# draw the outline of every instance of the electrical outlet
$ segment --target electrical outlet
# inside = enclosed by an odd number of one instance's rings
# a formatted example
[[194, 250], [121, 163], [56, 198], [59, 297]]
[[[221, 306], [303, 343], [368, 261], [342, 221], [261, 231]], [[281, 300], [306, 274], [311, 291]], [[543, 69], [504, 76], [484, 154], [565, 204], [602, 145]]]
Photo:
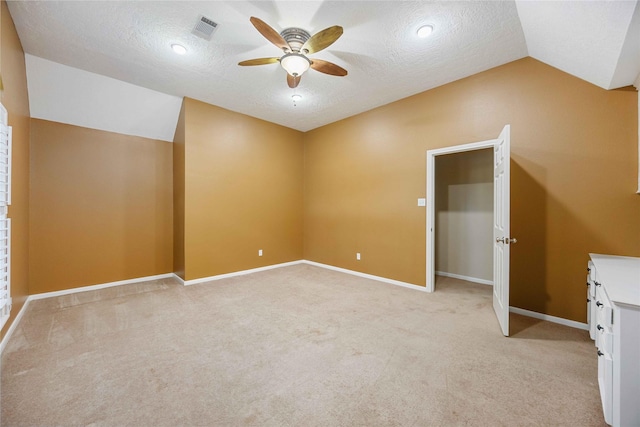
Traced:
[[359, 260], [361, 259], [361, 254], [359, 253], [356, 254], [356, 259]]
[[263, 250], [261, 249], [259, 249], [258, 254], [259, 256], [263, 256]]

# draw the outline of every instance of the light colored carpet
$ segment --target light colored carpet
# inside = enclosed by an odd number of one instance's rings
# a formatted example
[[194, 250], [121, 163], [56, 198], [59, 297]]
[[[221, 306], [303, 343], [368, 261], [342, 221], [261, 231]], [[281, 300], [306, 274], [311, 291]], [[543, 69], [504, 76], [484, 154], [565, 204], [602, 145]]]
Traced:
[[169, 279], [33, 301], [2, 355], [1, 425], [220, 426], [319, 426], [556, 425], [577, 426], [604, 425], [597, 386], [597, 357], [587, 332], [512, 314], [512, 338], [503, 338], [491, 308], [491, 287], [440, 277], [434, 295], [306, 265], [297, 265], [185, 288]]

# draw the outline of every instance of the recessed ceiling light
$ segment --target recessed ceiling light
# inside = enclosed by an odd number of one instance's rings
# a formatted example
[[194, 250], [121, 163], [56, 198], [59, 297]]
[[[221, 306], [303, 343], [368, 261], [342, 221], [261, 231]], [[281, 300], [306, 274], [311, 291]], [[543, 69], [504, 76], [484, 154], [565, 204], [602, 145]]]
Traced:
[[432, 34], [434, 28], [430, 25], [425, 25], [420, 27], [417, 31], [417, 35], [421, 38], [425, 38]]
[[296, 94], [292, 95], [292, 98], [294, 102], [299, 101], [303, 98], [302, 97], [300, 94]]
[[183, 46], [179, 44], [172, 44], [171, 47], [172, 49], [176, 54], [183, 55], [187, 52], [187, 49]]

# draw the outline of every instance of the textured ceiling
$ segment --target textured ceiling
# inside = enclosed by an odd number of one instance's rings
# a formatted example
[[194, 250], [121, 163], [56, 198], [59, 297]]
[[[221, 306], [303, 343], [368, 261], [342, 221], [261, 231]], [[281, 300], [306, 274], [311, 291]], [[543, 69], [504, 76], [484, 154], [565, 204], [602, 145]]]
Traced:
[[[479, 1], [463, 2], [356, 1], [198, 1], [194, 2], [178, 1], [21, 1], [8, 4], [25, 51], [29, 54], [175, 96], [186, 96], [302, 131], [306, 131], [529, 55], [605, 88], [631, 84], [640, 71], [634, 55], [640, 58], [632, 30], [631, 16], [636, 8], [636, 1], [576, 2], [550, 2]], [[260, 35], [248, 20], [252, 16], [259, 17], [278, 31], [291, 26], [304, 28], [312, 34], [332, 25], [341, 25], [345, 32], [337, 42], [310, 57], [332, 61], [350, 71], [347, 77], [333, 77], [311, 70], [304, 75], [299, 87], [294, 91], [304, 97], [295, 107], [290, 96], [295, 92], [287, 86], [285, 71], [277, 64], [254, 67], [238, 67], [237, 62], [253, 58], [279, 56], [279, 50]], [[210, 42], [197, 37], [190, 32], [201, 14], [220, 24]], [[426, 39], [417, 38], [414, 31], [423, 24], [434, 25], [433, 36]], [[171, 43], [181, 43], [189, 49], [185, 56], [175, 55], [170, 48]], [[600, 32], [581, 27], [595, 22]]]

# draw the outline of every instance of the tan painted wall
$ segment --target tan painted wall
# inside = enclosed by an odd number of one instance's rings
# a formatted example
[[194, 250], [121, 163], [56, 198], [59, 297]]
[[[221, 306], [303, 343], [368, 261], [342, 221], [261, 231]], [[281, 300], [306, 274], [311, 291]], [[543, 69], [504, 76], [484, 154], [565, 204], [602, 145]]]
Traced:
[[435, 156], [435, 271], [489, 281], [493, 281], [493, 152], [492, 148], [461, 153]]
[[183, 100], [174, 137], [173, 146], [173, 248], [173, 263], [174, 273], [185, 280], [185, 248], [184, 244], [185, 220], [185, 104]]
[[29, 293], [28, 285], [29, 279], [28, 269], [29, 209], [29, 141], [30, 137], [29, 110], [24, 53], [5, 1], [0, 4], [0, 70], [4, 86], [1, 98], [2, 103], [8, 111], [9, 123], [13, 129], [12, 176], [12, 204], [9, 209], [9, 216], [12, 220], [11, 287], [13, 302], [10, 319], [5, 325], [2, 332], [2, 338], [22, 307]]
[[[194, 100], [185, 99], [185, 272], [188, 280], [302, 259], [303, 133]], [[258, 249], [263, 249], [265, 255], [258, 257]]]
[[[511, 278], [511, 305], [582, 322], [586, 321], [585, 270], [589, 252], [640, 256], [640, 196], [636, 195], [638, 103], [636, 91], [606, 91], [530, 58], [525, 58], [312, 131], [305, 135], [305, 202], [304, 255], [307, 259], [421, 285], [425, 284], [425, 209], [416, 206], [416, 199], [425, 195], [426, 182], [425, 150], [496, 138], [505, 124], [511, 124], [512, 133], [511, 188], [512, 233], [520, 242], [512, 247]], [[362, 252], [362, 261], [354, 260], [357, 251]]]
[[90, 129], [32, 118], [31, 125], [30, 284], [30, 294], [135, 278], [172, 272], [172, 143]]

